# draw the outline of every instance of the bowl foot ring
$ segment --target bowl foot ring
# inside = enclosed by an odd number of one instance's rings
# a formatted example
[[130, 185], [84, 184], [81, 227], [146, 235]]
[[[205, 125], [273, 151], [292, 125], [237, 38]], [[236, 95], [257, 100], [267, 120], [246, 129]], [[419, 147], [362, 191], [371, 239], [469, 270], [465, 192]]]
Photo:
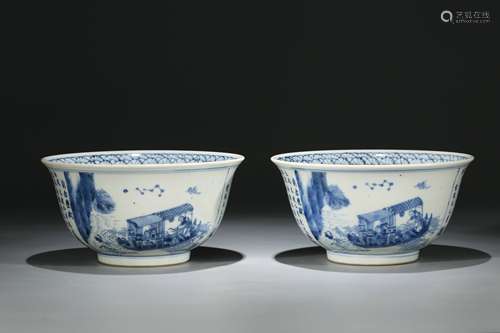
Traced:
[[149, 267], [162, 266], [173, 265], [183, 263], [189, 261], [190, 257], [190, 252], [186, 252], [182, 253], [160, 256], [145, 256], [141, 257], [135, 256], [117, 256], [101, 254], [97, 253], [97, 258], [100, 263], [113, 266], [138, 267]]
[[361, 255], [353, 254], [349, 254], [334, 252], [327, 251], [327, 259], [333, 262], [342, 264], [359, 265], [372, 265], [376, 266], [381, 265], [389, 265], [404, 264], [413, 262], [418, 260], [419, 256], [419, 251], [412, 252], [408, 253], [388, 255], [382, 255], [360, 254]]

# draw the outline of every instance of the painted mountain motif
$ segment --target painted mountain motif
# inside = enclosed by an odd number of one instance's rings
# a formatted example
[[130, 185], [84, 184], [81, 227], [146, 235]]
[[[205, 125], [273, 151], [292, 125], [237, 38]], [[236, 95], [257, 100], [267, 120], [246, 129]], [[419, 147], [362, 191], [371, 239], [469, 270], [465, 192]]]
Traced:
[[310, 181], [305, 188], [296, 169], [295, 171], [295, 177], [300, 194], [300, 198], [303, 205], [303, 211], [307, 221], [310, 230], [315, 239], [318, 240], [323, 232], [323, 225], [322, 208], [326, 205], [335, 210], [336, 210], [349, 206], [350, 202], [339, 187], [335, 185], [328, 185], [325, 172], [312, 172]]
[[115, 203], [109, 194], [105, 191], [101, 189], [96, 189], [93, 173], [84, 172], [80, 172], [76, 175], [71, 175], [66, 170], [64, 173], [64, 177], [66, 185], [73, 217], [77, 228], [80, 235], [84, 241], [88, 241], [91, 231], [91, 215], [93, 211], [103, 214], [111, 214], [115, 209]]

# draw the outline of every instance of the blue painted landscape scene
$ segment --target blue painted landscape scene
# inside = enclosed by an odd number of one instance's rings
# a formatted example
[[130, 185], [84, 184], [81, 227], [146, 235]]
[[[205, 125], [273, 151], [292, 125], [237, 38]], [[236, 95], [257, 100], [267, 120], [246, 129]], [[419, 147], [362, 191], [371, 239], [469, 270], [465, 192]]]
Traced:
[[109, 214], [113, 212], [115, 208], [115, 203], [109, 194], [103, 190], [97, 190], [95, 186], [94, 175], [93, 173], [81, 172], [78, 173], [79, 176], [77, 181], [72, 181], [70, 174], [66, 171], [64, 175], [74, 220], [79, 233], [84, 241], [88, 241], [91, 231], [91, 215], [93, 211], [103, 214]]
[[116, 204], [110, 195], [105, 190], [96, 188], [94, 177], [94, 173], [80, 172], [74, 175], [64, 171], [64, 181], [54, 176], [58, 191], [64, 191], [63, 196], [69, 198], [61, 207], [71, 208], [69, 213], [65, 217], [73, 220], [80, 238], [86, 243], [99, 247], [104, 253], [121, 253], [124, 249], [138, 251], [156, 249], [166, 249], [173, 251], [180, 251], [188, 248], [209, 232], [209, 225], [194, 218], [194, 208], [190, 203], [186, 203], [146, 215], [126, 219], [126, 228], [114, 228], [102, 229], [98, 223], [92, 223], [92, 218], [108, 215], [112, 220], [112, 214], [115, 210]]
[[376, 211], [358, 215], [358, 225], [350, 232], [347, 235], [348, 240], [355, 245], [366, 248], [371, 248], [392, 246], [402, 244], [416, 239], [424, 235], [429, 229], [430, 224], [433, 219], [432, 215], [424, 214], [423, 209], [423, 203], [421, 198], [417, 197]]
[[[148, 215], [132, 218], [127, 220], [127, 238], [118, 238], [119, 244], [128, 249], [137, 250], [148, 250], [152, 249], [188, 247], [193, 243], [193, 241], [206, 234], [209, 230], [209, 226], [193, 218], [193, 205], [186, 203], [166, 210], [157, 212]], [[175, 227], [168, 227], [173, 224]]]
[[328, 239], [333, 245], [348, 250], [378, 248], [398, 245], [409, 248], [418, 246], [427, 241], [423, 236], [428, 232], [435, 232], [439, 225], [439, 219], [424, 212], [424, 202], [419, 196], [399, 203], [373, 211], [357, 215], [357, 225], [342, 225], [336, 226], [331, 229], [325, 227], [323, 216], [323, 208], [327, 206], [333, 210], [339, 210], [350, 205], [350, 201], [337, 185], [329, 184], [325, 172], [312, 172], [308, 183], [304, 184], [298, 172], [294, 171], [295, 180], [300, 196], [299, 208], [301, 206], [307, 224], [314, 239], [323, 242]]
[[332, 209], [337, 210], [349, 206], [350, 202], [338, 186], [334, 185], [327, 185], [326, 172], [312, 172], [310, 181], [308, 185], [304, 186], [297, 171], [295, 171], [296, 182], [299, 189], [304, 214], [312, 234], [316, 240], [318, 240], [323, 231], [324, 227], [322, 213], [323, 206], [327, 205]]

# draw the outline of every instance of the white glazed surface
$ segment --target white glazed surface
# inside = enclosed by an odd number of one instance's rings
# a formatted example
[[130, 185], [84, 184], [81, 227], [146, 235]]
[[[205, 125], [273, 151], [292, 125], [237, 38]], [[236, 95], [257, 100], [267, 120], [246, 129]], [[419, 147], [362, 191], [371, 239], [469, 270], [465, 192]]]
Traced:
[[[279, 167], [283, 177], [293, 214], [301, 230], [310, 240], [326, 249], [331, 253], [358, 255], [391, 255], [414, 252], [424, 247], [443, 233], [450, 219], [456, 200], [461, 180], [467, 165], [473, 158], [469, 155], [464, 155], [464, 161], [453, 161], [435, 165], [421, 164], [419, 169], [418, 164], [383, 165], [353, 165], [352, 171], [349, 170], [350, 165], [321, 165], [313, 162], [309, 170], [309, 163], [283, 162], [274, 157], [272, 159]], [[416, 212], [418, 218], [409, 218]], [[366, 224], [366, 219], [371, 219], [371, 224]], [[392, 224], [389, 232], [387, 226]], [[317, 211], [316, 215], [310, 211]]]
[[[174, 255], [181, 253], [189, 254], [190, 250], [206, 241], [216, 230], [222, 219], [226, 206], [232, 179], [237, 166], [243, 160], [243, 156], [233, 155], [233, 159], [217, 162], [180, 163], [176, 165], [151, 164], [133, 165], [128, 169], [123, 165], [98, 165], [58, 164], [53, 157], [45, 158], [44, 163], [48, 165], [50, 173], [53, 179], [60, 208], [65, 221], [69, 229], [78, 240], [90, 248], [103, 255], [136, 257]], [[84, 218], [75, 218], [78, 213]], [[144, 223], [137, 227], [137, 221]], [[119, 264], [127, 264], [122, 259]]]

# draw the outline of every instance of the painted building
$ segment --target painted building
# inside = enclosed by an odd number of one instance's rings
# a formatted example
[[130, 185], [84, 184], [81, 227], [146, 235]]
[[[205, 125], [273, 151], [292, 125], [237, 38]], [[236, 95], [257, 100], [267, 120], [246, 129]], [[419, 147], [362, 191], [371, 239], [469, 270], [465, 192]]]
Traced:
[[188, 203], [174, 207], [170, 209], [153, 213], [148, 215], [132, 218], [127, 220], [128, 230], [128, 240], [135, 248], [140, 249], [163, 248], [167, 239], [168, 228], [167, 224], [171, 224], [176, 226], [191, 222], [193, 219], [193, 206]]
[[[419, 227], [418, 223], [423, 223], [423, 203], [420, 197], [416, 197], [409, 200], [375, 211], [358, 215], [358, 229], [356, 234], [351, 234], [349, 238], [352, 242], [359, 246], [368, 247], [391, 246], [399, 243], [407, 238], [405, 234], [401, 234], [403, 229], [413, 229]], [[402, 225], [402, 230], [398, 230], [398, 225]]]

